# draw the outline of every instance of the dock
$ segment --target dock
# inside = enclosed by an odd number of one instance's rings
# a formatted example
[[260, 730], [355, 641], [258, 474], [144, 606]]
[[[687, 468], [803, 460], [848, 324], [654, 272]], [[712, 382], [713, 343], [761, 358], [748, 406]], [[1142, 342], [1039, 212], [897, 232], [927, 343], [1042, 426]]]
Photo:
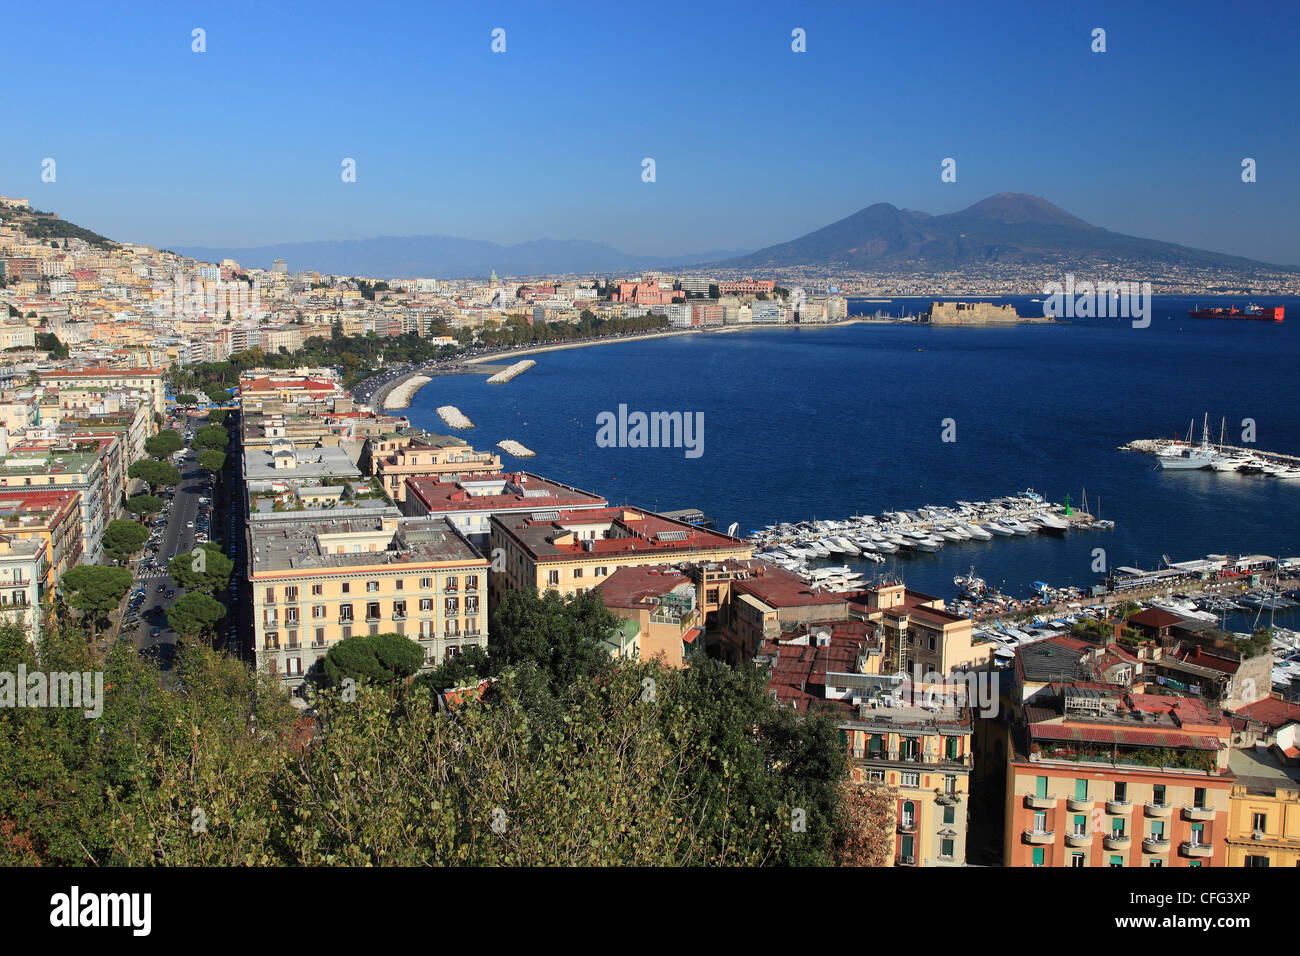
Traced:
[[455, 406], [447, 405], [436, 408], [437, 413], [447, 425], [453, 428], [465, 429], [475, 427], [470, 419], [466, 416]]

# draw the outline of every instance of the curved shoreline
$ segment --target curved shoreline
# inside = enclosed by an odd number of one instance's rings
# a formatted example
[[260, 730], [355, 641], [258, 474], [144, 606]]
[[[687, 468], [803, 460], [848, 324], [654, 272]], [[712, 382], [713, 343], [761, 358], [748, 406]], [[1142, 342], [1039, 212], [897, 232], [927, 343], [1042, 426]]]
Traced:
[[[678, 329], [630, 336], [595, 338], [572, 342], [564, 342], [499, 351], [461, 360], [460, 365], [475, 365], [498, 362], [507, 357], [531, 355], [554, 351], [620, 344], [687, 335], [718, 335], [764, 329], [821, 329], [838, 328], [858, 324], [876, 324], [869, 317], [851, 316], [839, 322], [810, 324], [786, 323], [764, 323], [702, 328]], [[422, 368], [398, 379], [372, 397], [371, 409], [381, 412], [408, 408], [416, 393], [431, 381], [431, 377], [404, 397], [406, 403], [399, 407], [386, 405], [387, 397], [417, 376], [426, 377]]]

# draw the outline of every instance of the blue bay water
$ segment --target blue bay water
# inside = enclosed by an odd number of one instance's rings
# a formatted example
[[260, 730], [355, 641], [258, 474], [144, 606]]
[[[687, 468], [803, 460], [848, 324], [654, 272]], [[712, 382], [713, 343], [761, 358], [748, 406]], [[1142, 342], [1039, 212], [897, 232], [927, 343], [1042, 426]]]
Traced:
[[[1181, 437], [1208, 412], [1214, 442], [1226, 416], [1228, 444], [1241, 444], [1242, 419], [1254, 418], [1260, 450], [1300, 454], [1300, 390], [1295, 371], [1300, 348], [1300, 299], [1268, 297], [1261, 304], [1286, 304], [1289, 319], [1281, 324], [1190, 319], [1189, 306], [1247, 302], [1203, 297], [1157, 299], [1150, 328], [1135, 329], [1127, 319], [1079, 319], [1057, 325], [959, 329], [896, 325], [763, 329], [642, 341], [536, 354], [537, 366], [504, 386], [489, 386], [481, 375], [440, 377], [419, 391], [409, 411], [413, 425], [450, 433], [433, 410], [444, 403], [459, 406], [478, 427], [454, 432], [484, 450], [509, 437], [538, 452], [535, 458], [504, 463], [652, 510], [699, 507], [723, 528], [736, 521], [742, 534], [778, 521], [831, 518], [987, 498], [1033, 488], [1050, 499], [1080, 505], [1085, 487], [1091, 512], [1116, 521], [1116, 529], [948, 545], [937, 554], [896, 559], [891, 565], [915, 588], [951, 597], [953, 575], [971, 567], [1012, 594], [1028, 594], [1035, 579], [1058, 585], [1095, 583], [1093, 548], [1104, 547], [1109, 565], [1157, 566], [1163, 554], [1182, 561], [1221, 551], [1300, 555], [1300, 482], [1214, 472], [1162, 473], [1151, 456], [1116, 449], [1131, 438]], [[632, 410], [704, 412], [704, 454], [689, 460], [682, 449], [599, 448], [596, 416], [621, 404]], [[929, 299], [851, 304], [854, 312], [917, 312]], [[956, 442], [942, 442], [942, 421], [956, 422]], [[1012, 297], [1021, 312], [1041, 307]]]

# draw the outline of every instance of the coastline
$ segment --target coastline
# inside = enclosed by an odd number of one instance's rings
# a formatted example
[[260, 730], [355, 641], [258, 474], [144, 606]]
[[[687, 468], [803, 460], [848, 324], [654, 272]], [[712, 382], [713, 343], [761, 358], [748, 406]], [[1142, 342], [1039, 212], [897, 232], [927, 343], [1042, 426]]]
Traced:
[[[718, 335], [751, 331], [758, 329], [804, 329], [809, 330], [839, 328], [857, 324], [902, 324], [895, 320], [878, 320], [863, 316], [851, 316], [838, 322], [809, 324], [787, 323], [767, 323], [725, 326], [707, 329], [697, 328], [672, 330], [647, 334], [541, 345], [477, 356], [460, 361], [460, 365], [473, 366], [491, 363], [498, 364], [506, 357], [525, 356], [555, 351], [620, 344], [672, 337], [698, 335]], [[408, 408], [416, 393], [433, 379], [418, 371], [402, 377], [371, 397], [371, 407], [376, 411], [394, 411]], [[417, 377], [425, 380], [412, 387], [410, 383]], [[401, 404], [389, 404], [390, 396]]]

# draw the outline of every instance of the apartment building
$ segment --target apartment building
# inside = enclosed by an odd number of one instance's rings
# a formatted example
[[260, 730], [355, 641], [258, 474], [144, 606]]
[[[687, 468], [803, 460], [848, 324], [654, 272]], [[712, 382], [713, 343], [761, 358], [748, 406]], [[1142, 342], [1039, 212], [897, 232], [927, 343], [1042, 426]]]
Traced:
[[663, 566], [688, 562], [750, 558], [752, 547], [739, 539], [672, 520], [632, 506], [549, 511], [523, 515], [493, 516], [490, 520], [490, 545], [493, 555], [499, 555], [504, 566], [490, 575], [494, 597], [515, 588], [553, 589], [564, 595], [581, 592], [597, 586], [619, 568], [633, 566]]
[[702, 620], [696, 599], [696, 586], [691, 576], [673, 568], [645, 567], [622, 567], [611, 574], [597, 587], [606, 606], [617, 616], [634, 625], [631, 634], [641, 660], [658, 659], [669, 667], [681, 667], [701, 649]]
[[41, 373], [40, 380], [43, 385], [59, 388], [87, 387], [122, 390], [131, 389], [139, 391], [150, 397], [151, 413], [164, 413], [166, 408], [165, 397], [165, 373], [161, 370], [149, 367], [108, 368], [103, 367], [64, 369]]
[[73, 441], [62, 437], [58, 440], [27, 441], [15, 444], [0, 464], [0, 492], [30, 492], [39, 490], [77, 492], [80, 511], [81, 553], [83, 563], [98, 563], [101, 556], [101, 540], [104, 528], [120, 511], [122, 489], [110, 486], [112, 459], [109, 453], [115, 439], [92, 438]]
[[445, 520], [404, 518], [389, 507], [384, 513], [334, 518], [305, 518], [295, 513], [249, 523], [249, 579], [252, 598], [256, 666], [281, 677], [285, 685], [295, 691], [318, 666], [332, 645], [350, 636], [396, 632], [420, 643], [430, 667], [472, 645], [487, 646], [487, 563]]
[[[1075, 681], [1050, 685], [1019, 709], [1011, 727], [1012, 751], [1008, 758], [1004, 842], [1004, 866], [1100, 867], [1224, 866], [1227, 860], [1230, 795], [1236, 779], [1229, 767], [1230, 724], [1221, 713], [1197, 699], [1138, 693], [1122, 686], [1099, 682]], [[1051, 648], [1034, 651], [1046, 641], [1020, 649], [1018, 668], [1027, 651], [1035, 653], [1025, 670], [1049, 668]]]
[[883, 629], [872, 621], [840, 621], [799, 624], [766, 642], [756, 662], [769, 668], [768, 689], [780, 704], [801, 712], [822, 711], [834, 715], [849, 757], [851, 779], [859, 785], [884, 785], [892, 789], [895, 810], [893, 845], [888, 866], [962, 866], [966, 860], [967, 818], [973, 762], [973, 715], [962, 693], [920, 702], [912, 699], [899, 675], [888, 673]]
[[890, 583], [867, 589], [855, 595], [850, 607], [852, 616], [879, 623], [884, 631], [894, 667], [909, 674], [919, 670], [946, 676], [958, 672], [981, 669], [992, 665], [994, 645], [974, 639], [972, 619], [948, 612], [942, 599], [908, 589], [901, 583]]
[[39, 583], [43, 591], [56, 586], [65, 571], [81, 562], [83, 543], [80, 498], [78, 491], [38, 490], [34, 491], [0, 491], [0, 534], [13, 541], [32, 540], [44, 544], [44, 576]]
[[369, 474], [378, 477], [386, 493], [400, 507], [405, 500], [407, 492], [406, 482], [408, 478], [440, 477], [501, 472], [501, 460], [498, 454], [477, 451], [460, 439], [448, 436], [440, 436], [412, 430], [367, 439], [361, 461]]
[[29, 640], [35, 643], [39, 638], [42, 586], [48, 575], [48, 560], [45, 541], [38, 539], [26, 539], [0, 534], [0, 620], [14, 623], [23, 628]]

